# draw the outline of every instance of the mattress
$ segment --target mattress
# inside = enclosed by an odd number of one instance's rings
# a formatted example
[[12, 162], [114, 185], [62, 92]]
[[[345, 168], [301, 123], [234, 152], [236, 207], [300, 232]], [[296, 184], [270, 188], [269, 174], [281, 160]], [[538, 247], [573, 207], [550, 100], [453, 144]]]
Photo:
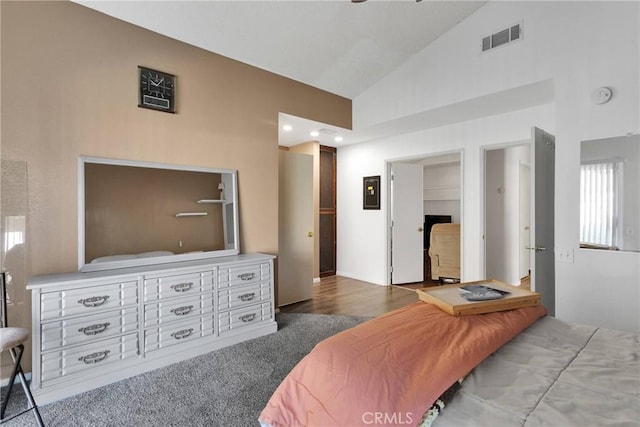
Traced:
[[488, 426], [640, 426], [640, 335], [561, 321], [555, 318], [546, 317], [539, 320], [477, 366], [462, 382], [462, 386], [433, 422], [433, 427]]

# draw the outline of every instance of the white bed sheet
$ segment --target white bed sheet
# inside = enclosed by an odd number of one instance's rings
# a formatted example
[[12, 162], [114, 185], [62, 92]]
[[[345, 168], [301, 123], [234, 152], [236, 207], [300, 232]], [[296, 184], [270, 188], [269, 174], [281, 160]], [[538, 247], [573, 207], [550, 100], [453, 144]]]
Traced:
[[549, 317], [539, 320], [479, 365], [463, 382], [461, 389], [433, 423], [434, 427], [485, 426], [640, 426], [640, 335], [569, 323]]

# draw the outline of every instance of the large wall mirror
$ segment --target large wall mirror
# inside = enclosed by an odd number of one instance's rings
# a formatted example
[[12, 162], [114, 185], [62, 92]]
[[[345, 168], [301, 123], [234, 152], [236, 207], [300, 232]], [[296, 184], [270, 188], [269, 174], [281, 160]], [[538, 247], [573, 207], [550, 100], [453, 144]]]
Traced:
[[119, 160], [81, 157], [79, 161], [78, 198], [78, 227], [79, 267], [80, 271], [93, 271], [239, 254], [239, 235], [237, 203], [237, 172], [233, 170], [123, 161]]
[[586, 141], [581, 141], [580, 196], [580, 248], [639, 252], [640, 245], [640, 134]]

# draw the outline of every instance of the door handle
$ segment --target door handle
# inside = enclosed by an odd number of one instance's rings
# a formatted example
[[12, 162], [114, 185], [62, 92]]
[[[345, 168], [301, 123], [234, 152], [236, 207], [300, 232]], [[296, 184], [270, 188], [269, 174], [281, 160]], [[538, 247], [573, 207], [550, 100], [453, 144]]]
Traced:
[[536, 252], [542, 251], [546, 251], [546, 248], [544, 247], [532, 246], [534, 247], [528, 246], [526, 246], [525, 249], [537, 251]]
[[308, 233], [307, 231], [307, 237], [313, 237], [313, 232], [309, 231]]
[[423, 227], [419, 227], [417, 231], [419, 232], [423, 232], [424, 228], [423, 230]]

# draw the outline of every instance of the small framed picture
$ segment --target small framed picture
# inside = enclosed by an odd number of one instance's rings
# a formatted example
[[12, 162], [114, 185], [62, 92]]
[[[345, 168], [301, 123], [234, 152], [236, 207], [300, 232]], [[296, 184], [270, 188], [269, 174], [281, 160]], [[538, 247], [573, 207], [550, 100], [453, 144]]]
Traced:
[[380, 210], [380, 176], [370, 176], [363, 178], [363, 209], [368, 210]]

